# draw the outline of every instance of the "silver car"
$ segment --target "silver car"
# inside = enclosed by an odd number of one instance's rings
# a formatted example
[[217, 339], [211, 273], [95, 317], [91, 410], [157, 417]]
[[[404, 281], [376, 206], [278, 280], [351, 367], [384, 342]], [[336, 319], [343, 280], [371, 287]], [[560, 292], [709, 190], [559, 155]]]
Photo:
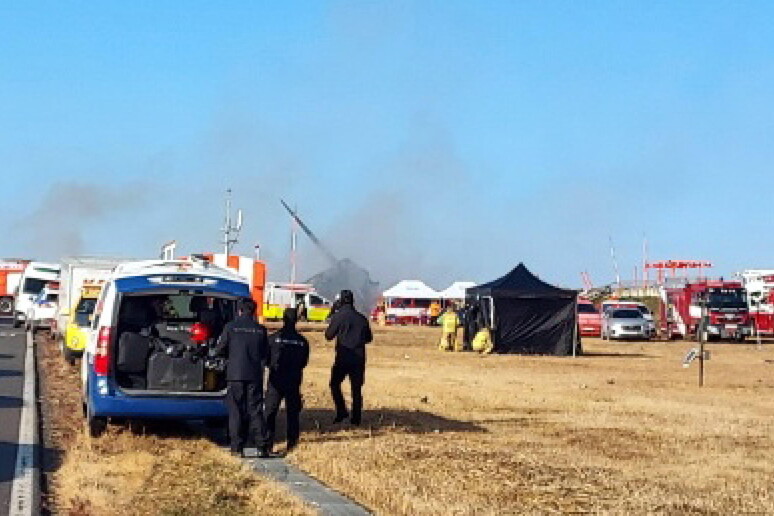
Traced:
[[620, 308], [607, 311], [604, 315], [602, 325], [602, 339], [649, 339], [651, 336], [651, 322], [645, 317], [641, 311], [635, 308]]

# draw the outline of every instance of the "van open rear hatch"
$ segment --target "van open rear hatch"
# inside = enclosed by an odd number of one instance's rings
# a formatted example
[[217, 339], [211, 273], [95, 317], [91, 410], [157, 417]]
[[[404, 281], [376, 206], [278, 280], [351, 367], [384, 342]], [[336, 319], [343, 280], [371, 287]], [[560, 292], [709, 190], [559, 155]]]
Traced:
[[211, 357], [211, 351], [215, 346], [225, 324], [234, 318], [236, 309], [236, 298], [225, 293], [205, 292], [195, 289], [159, 289], [122, 295], [119, 302], [113, 344], [115, 348], [113, 368], [115, 380], [123, 392], [128, 395], [221, 396], [225, 391], [225, 378], [222, 358]]

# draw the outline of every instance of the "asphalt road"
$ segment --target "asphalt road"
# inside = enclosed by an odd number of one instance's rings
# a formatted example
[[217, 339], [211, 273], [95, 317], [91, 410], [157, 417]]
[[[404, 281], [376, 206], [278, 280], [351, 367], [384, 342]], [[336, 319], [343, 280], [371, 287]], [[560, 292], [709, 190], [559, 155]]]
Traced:
[[16, 462], [16, 452], [18, 439], [19, 421], [22, 404], [22, 390], [24, 370], [25, 334], [21, 329], [15, 330], [9, 326], [1, 325], [0, 330], [0, 514], [8, 514], [12, 482], [14, 477]]

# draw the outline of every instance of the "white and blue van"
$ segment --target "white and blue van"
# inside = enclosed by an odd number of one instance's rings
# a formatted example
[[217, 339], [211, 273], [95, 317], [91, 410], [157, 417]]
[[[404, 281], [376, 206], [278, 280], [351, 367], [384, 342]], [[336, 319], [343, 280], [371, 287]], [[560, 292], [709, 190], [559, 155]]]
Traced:
[[203, 260], [187, 259], [168, 261], [161, 260], [129, 262], [118, 264], [104, 285], [92, 316], [90, 334], [82, 362], [83, 406], [90, 434], [95, 437], [104, 431], [110, 418], [131, 419], [161, 419], [198, 420], [221, 422], [228, 415], [224, 404], [225, 378], [221, 362], [209, 356], [223, 325], [235, 317], [237, 300], [251, 296], [248, 281], [226, 269], [211, 265]]

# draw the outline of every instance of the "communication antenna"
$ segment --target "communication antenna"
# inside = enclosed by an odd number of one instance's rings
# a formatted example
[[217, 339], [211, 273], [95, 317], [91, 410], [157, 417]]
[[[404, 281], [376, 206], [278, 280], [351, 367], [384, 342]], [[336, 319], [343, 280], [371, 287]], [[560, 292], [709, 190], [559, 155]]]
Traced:
[[611, 235], [609, 238], [611, 256], [615, 273], [616, 280], [616, 284], [619, 288], [621, 285], [621, 279], [618, 264], [616, 257], [612, 237]]
[[223, 237], [224, 253], [229, 256], [233, 247], [238, 241], [239, 233], [242, 227], [243, 218], [241, 209], [238, 209], [236, 213], [236, 220], [232, 224], [231, 209], [231, 189], [226, 189], [226, 209], [225, 224], [222, 230], [224, 235]]

